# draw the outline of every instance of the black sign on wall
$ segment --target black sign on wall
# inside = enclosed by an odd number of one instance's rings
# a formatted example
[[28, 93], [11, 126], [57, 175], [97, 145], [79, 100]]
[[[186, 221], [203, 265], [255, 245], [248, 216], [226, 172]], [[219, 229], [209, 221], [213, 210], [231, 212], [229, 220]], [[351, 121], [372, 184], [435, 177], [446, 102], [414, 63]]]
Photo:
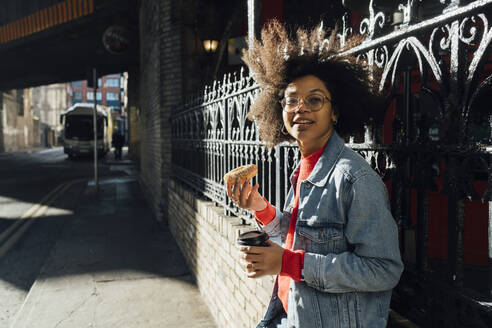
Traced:
[[105, 49], [110, 53], [118, 55], [124, 53], [128, 50], [130, 42], [129, 34], [127, 28], [123, 26], [115, 25], [107, 27], [102, 36], [102, 41]]

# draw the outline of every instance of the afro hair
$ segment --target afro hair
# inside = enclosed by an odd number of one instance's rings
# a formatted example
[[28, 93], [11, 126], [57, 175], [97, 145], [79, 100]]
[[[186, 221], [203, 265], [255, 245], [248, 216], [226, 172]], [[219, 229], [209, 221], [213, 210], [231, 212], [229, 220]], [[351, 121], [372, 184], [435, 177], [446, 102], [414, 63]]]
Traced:
[[261, 30], [261, 41], [255, 39], [248, 45], [249, 49], [243, 51], [243, 59], [249, 68], [251, 75], [260, 87], [260, 93], [251, 106], [246, 118], [256, 122], [259, 132], [259, 136], [270, 148], [284, 141], [295, 141], [293, 137], [282, 133], [283, 123], [280, 101], [288, 84], [297, 78], [308, 75], [314, 75], [324, 82], [332, 97], [332, 104], [338, 117], [337, 132], [344, 137], [360, 133], [365, 125], [373, 119], [380, 119], [384, 110], [382, 97], [377, 90], [377, 84], [372, 77], [374, 72], [379, 71], [374, 67], [369, 67], [365, 61], [359, 60], [353, 55], [341, 55], [342, 51], [357, 45], [361, 40], [361, 36], [353, 36], [346, 42], [342, 50], [337, 39], [337, 28], [330, 31], [324, 30], [322, 22], [312, 30], [298, 29], [295, 37], [290, 37], [284, 25], [273, 19]]

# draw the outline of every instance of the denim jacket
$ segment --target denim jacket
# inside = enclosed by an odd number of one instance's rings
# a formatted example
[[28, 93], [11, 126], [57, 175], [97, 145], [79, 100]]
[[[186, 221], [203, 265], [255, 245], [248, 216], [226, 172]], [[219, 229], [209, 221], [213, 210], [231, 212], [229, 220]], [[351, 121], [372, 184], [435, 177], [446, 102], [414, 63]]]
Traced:
[[[334, 132], [309, 177], [301, 183], [300, 189], [298, 215], [296, 224], [293, 249], [305, 249], [303, 281], [297, 282], [291, 281], [287, 322], [287, 327], [331, 328], [348, 327], [386, 327], [392, 288], [398, 283], [403, 267], [400, 255], [396, 223], [391, 214], [385, 185], [377, 174], [360, 155], [345, 146], [344, 141]], [[289, 225], [294, 199], [294, 190], [291, 186], [282, 212], [277, 208], [274, 220], [262, 228], [271, 236], [272, 240], [284, 244]], [[279, 306], [275, 288], [268, 311], [258, 327], [277, 327], [269, 322], [275, 311]], [[291, 176], [292, 186], [296, 186], [299, 166]]]

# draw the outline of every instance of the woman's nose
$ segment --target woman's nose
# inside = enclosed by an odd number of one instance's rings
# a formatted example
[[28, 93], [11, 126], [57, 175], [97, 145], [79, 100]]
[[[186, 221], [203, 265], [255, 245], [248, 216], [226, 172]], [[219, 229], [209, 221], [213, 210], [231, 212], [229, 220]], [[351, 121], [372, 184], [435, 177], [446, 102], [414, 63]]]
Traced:
[[296, 107], [295, 112], [300, 112], [309, 111], [309, 110], [305, 104], [304, 99], [300, 99], [299, 102], [298, 106]]

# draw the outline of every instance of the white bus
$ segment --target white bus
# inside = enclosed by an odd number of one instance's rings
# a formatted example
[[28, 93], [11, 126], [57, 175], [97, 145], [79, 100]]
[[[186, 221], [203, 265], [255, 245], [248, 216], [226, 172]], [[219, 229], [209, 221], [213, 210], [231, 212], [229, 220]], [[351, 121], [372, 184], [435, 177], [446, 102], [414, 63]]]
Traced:
[[[66, 110], [60, 117], [61, 122], [63, 126], [63, 138], [64, 152], [71, 158], [78, 156], [89, 156], [93, 154], [94, 150], [94, 138], [93, 117], [94, 105], [89, 103], [77, 103]], [[108, 128], [108, 115], [103, 106], [97, 106], [97, 144], [98, 156], [103, 156], [109, 151]]]

